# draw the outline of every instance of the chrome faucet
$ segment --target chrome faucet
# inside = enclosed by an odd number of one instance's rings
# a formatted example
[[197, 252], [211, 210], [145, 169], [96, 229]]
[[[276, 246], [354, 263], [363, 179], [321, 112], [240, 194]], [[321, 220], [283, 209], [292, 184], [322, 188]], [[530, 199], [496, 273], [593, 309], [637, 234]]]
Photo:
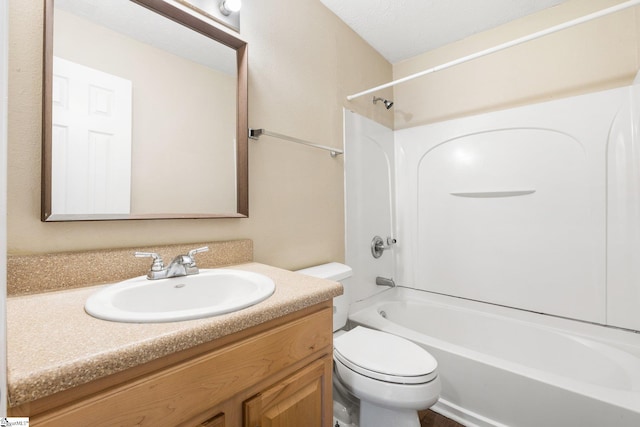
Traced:
[[376, 285], [380, 286], [395, 287], [396, 287], [395, 281], [391, 278], [387, 278], [378, 276], [377, 278], [376, 276]]
[[185, 255], [178, 255], [172, 260], [168, 267], [165, 268], [162, 259], [157, 253], [149, 252], [135, 252], [133, 256], [140, 257], [151, 257], [153, 262], [147, 274], [147, 279], [152, 280], [191, 275], [200, 273], [195, 261], [195, 255], [198, 253], [205, 252], [209, 250], [207, 246], [191, 250]]
[[391, 237], [387, 237], [386, 242], [379, 236], [376, 235], [373, 239], [371, 243], [371, 252], [373, 257], [377, 259], [382, 256], [384, 251], [392, 248], [397, 243], [396, 239]]

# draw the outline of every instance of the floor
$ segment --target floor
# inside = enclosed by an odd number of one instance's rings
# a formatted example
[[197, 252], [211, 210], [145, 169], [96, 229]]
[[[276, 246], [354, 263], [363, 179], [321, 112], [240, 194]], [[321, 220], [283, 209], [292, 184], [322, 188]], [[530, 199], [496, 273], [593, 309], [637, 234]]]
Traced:
[[419, 413], [421, 423], [421, 427], [463, 427], [462, 425], [454, 421], [434, 412], [429, 410], [426, 410]]

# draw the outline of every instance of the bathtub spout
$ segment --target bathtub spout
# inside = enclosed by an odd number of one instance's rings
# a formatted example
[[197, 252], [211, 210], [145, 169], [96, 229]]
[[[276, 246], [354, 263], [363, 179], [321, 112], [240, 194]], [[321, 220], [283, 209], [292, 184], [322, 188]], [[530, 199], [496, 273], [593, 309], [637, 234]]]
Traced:
[[376, 285], [382, 286], [395, 287], [396, 285], [393, 279], [394, 278], [389, 278], [381, 277], [377, 276], [379, 277], [376, 277]]

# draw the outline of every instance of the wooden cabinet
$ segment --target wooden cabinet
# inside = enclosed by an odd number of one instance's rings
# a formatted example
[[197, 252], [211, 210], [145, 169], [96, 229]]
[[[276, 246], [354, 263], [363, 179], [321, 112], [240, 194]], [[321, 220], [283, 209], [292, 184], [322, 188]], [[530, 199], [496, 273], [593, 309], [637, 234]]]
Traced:
[[324, 358], [306, 367], [277, 384], [267, 389], [244, 403], [244, 427], [260, 427], [264, 426], [279, 427], [295, 427], [299, 426], [312, 427], [321, 427], [327, 425], [327, 421], [323, 419], [324, 411], [323, 407], [326, 401], [327, 392], [324, 387], [330, 386], [331, 368], [331, 359]]
[[224, 427], [289, 426], [330, 427], [332, 419], [331, 381], [332, 367], [332, 308], [328, 301], [212, 342], [94, 382], [15, 408], [10, 408], [10, 416], [29, 416], [31, 427], [110, 426], [189, 426]]
[[214, 417], [204, 421], [197, 426], [199, 427], [224, 427], [226, 426], [225, 421], [225, 415], [226, 414], [222, 413], [215, 416]]

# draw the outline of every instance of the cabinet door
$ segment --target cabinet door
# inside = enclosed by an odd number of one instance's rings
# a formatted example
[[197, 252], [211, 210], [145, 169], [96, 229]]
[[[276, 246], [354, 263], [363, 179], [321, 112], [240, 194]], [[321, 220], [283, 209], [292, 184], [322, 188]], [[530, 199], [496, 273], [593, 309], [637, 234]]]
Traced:
[[332, 360], [330, 356], [325, 356], [250, 399], [244, 402], [244, 427], [326, 427], [331, 425], [331, 366]]

